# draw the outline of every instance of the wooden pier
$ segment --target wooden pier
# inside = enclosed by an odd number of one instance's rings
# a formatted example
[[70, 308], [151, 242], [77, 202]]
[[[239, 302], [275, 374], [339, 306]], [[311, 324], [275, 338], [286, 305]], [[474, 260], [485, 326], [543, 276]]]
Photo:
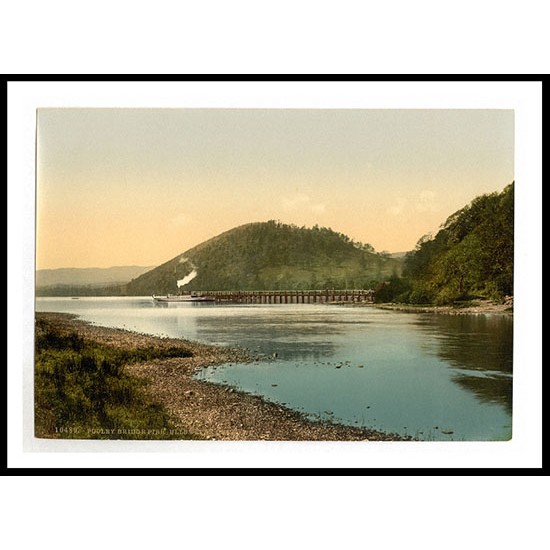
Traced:
[[217, 302], [249, 303], [264, 304], [286, 304], [325, 303], [329, 304], [346, 303], [372, 303], [374, 298], [375, 291], [370, 289], [348, 290], [327, 289], [325, 290], [280, 290], [258, 291], [201, 291], [183, 292], [182, 296], [191, 295], [197, 297], [204, 297]]

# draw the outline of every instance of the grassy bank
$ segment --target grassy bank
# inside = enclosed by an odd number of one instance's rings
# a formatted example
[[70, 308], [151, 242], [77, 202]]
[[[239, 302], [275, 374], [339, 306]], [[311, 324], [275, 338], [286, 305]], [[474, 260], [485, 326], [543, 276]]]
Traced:
[[37, 317], [36, 324], [35, 369], [35, 436], [43, 438], [99, 439], [193, 439], [190, 434], [182, 434], [180, 429], [174, 436], [174, 428], [164, 407], [152, 399], [147, 389], [148, 382], [125, 372], [125, 365], [166, 358], [192, 356], [191, 352], [183, 347], [150, 345], [131, 349], [117, 347], [83, 338], [75, 332], [65, 333], [57, 329], [55, 325]]
[[229, 387], [194, 378], [195, 373], [207, 366], [231, 363], [251, 362], [254, 358], [245, 350], [172, 338], [164, 338], [121, 329], [104, 327], [87, 323], [70, 313], [36, 313], [35, 425], [37, 437], [85, 439], [167, 439], [317, 441], [389, 441], [410, 440], [410, 437], [332, 423], [310, 421], [299, 412]]

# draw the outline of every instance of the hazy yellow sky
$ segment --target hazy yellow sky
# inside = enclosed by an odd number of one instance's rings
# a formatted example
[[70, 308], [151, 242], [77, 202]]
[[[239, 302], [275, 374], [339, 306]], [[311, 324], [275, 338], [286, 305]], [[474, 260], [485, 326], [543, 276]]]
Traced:
[[377, 251], [404, 251], [412, 249], [421, 236], [437, 229], [446, 218], [480, 194], [500, 190], [514, 180], [514, 115], [512, 110], [350, 110], [96, 109], [39, 109], [37, 122], [37, 268], [82, 267], [106, 267], [118, 265], [157, 265], [226, 230], [245, 223], [274, 219], [303, 226], [322, 225], [374, 246]]

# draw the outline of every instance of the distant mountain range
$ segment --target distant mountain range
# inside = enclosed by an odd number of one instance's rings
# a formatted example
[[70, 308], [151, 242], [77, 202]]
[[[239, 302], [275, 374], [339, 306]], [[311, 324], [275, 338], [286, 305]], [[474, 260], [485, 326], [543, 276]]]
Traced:
[[101, 286], [121, 284], [126, 284], [131, 280], [154, 268], [154, 266], [117, 266], [106, 268], [74, 268], [42, 269], [36, 271], [36, 284], [37, 288], [49, 287], [66, 285], [71, 286]]
[[126, 285], [125, 292], [129, 295], [140, 295], [161, 294], [177, 292], [178, 288], [186, 290], [255, 290], [284, 289], [291, 290], [337, 288], [368, 288], [381, 279], [401, 272], [402, 258], [391, 258], [389, 254], [377, 254], [369, 244], [357, 243], [345, 235], [326, 228], [307, 228], [270, 221], [241, 225], [186, 251], [158, 267], [138, 277]]

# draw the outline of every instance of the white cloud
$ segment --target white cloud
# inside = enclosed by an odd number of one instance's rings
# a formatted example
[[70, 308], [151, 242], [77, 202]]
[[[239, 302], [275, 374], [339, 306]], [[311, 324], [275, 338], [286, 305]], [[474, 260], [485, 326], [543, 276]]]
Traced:
[[416, 210], [420, 212], [433, 212], [438, 211], [439, 207], [436, 201], [436, 195], [433, 191], [427, 190], [422, 190], [418, 197], [416, 206]]
[[288, 212], [292, 212], [302, 210], [310, 211], [316, 214], [321, 214], [325, 212], [327, 206], [323, 203], [314, 203], [308, 195], [301, 193], [299, 193], [291, 197], [284, 197], [282, 200], [283, 209]]
[[387, 209], [387, 213], [391, 215], [397, 216], [403, 213], [407, 204], [406, 200], [402, 198], [399, 198], [395, 200], [394, 204]]
[[311, 200], [308, 196], [304, 194], [297, 194], [291, 198], [287, 197], [283, 197], [282, 203], [284, 209], [288, 211], [295, 210], [307, 204]]
[[310, 206], [311, 210], [316, 214], [322, 214], [324, 213], [326, 208], [325, 204], [324, 204], [318, 203], [320, 204], [314, 204]]
[[170, 219], [170, 222], [174, 225], [178, 226], [179, 227], [187, 226], [191, 224], [191, 217], [186, 214], [182, 213]]
[[400, 197], [394, 197], [393, 203], [388, 207], [386, 211], [389, 215], [398, 216], [406, 212], [412, 213], [411, 210], [421, 213], [432, 213], [441, 210], [436, 193], [428, 189], [424, 189], [417, 194], [408, 198]]

